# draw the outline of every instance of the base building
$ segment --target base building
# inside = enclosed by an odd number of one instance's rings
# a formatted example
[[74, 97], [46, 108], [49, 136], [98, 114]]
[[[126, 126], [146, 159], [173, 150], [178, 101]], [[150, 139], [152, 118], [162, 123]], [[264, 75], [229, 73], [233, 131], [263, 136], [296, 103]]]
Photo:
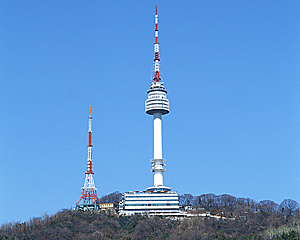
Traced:
[[176, 191], [165, 190], [161, 188], [159, 188], [153, 191], [133, 191], [127, 192], [123, 194], [123, 198], [119, 204], [119, 215], [147, 215], [151, 216], [155, 215], [170, 216], [178, 217], [184, 215], [179, 210], [179, 202], [178, 195]]

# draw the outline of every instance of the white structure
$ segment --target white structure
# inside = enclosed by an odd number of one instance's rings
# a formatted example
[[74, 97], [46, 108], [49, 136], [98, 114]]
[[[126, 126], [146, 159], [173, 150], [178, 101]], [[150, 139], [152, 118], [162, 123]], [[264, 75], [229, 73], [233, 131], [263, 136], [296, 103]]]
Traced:
[[119, 203], [119, 215], [132, 215], [136, 214], [147, 215], [158, 215], [176, 217], [186, 216], [186, 212], [179, 212], [179, 201], [177, 191], [171, 191], [171, 188], [163, 186], [163, 174], [166, 170], [164, 168], [166, 160], [162, 158], [162, 115], [169, 113], [169, 101], [167, 98], [167, 92], [163, 85], [160, 75], [160, 65], [158, 35], [158, 20], [157, 9], [156, 7], [155, 22], [154, 65], [154, 76], [150, 88], [147, 92], [148, 94], [148, 98], [145, 103], [145, 110], [148, 115], [153, 115], [154, 123], [154, 158], [151, 160], [152, 166], [151, 170], [154, 174], [154, 186], [146, 188], [146, 191], [133, 191], [124, 193], [122, 199]]
[[[160, 75], [160, 59], [159, 54], [158, 31], [158, 20], [157, 9], [156, 7], [155, 22], [155, 32], [154, 55], [154, 75], [152, 83], [149, 90], [147, 92], [148, 94], [148, 98], [145, 103], [145, 110], [148, 115], [153, 115], [154, 125], [154, 157], [151, 161], [152, 163], [152, 167], [151, 171], [154, 172], [154, 186], [146, 189], [149, 190], [160, 188], [165, 188], [163, 184], [163, 174], [166, 170], [162, 168], [164, 167], [166, 160], [162, 158], [162, 115], [169, 113], [169, 101], [167, 98], [167, 92], [163, 85]], [[170, 188], [166, 188], [169, 190], [171, 190]]]
[[127, 192], [123, 194], [123, 198], [119, 204], [119, 215], [147, 215], [151, 216], [152, 215], [173, 216], [175, 217], [184, 216], [184, 213], [179, 212], [179, 203], [178, 196], [177, 192], [171, 191], [168, 188], [164, 191], [135, 191]]

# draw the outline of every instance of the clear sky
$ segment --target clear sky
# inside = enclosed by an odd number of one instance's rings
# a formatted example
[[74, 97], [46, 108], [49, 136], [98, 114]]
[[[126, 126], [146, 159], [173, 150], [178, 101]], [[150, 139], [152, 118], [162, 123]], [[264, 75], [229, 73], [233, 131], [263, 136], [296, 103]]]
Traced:
[[170, 103], [170, 114], [163, 117], [163, 157], [167, 159], [164, 183], [180, 194], [187, 193], [198, 195], [206, 193], [229, 194], [238, 197], [247, 197], [257, 200], [272, 200], [278, 203], [287, 198], [300, 202], [300, 21], [300, 1], [295, 0], [195, 1], [166, 0], [162, 1], [123, 1], [75, 0], [21, 1], [1, 0], [0, 5], [0, 189], [0, 224], [6, 221], [25, 221], [31, 218], [54, 213], [60, 209], [74, 207], [80, 196], [85, 176], [87, 152], [87, 128], [88, 106], [92, 104], [93, 112], [94, 176], [99, 197], [117, 191], [143, 190], [153, 184], [153, 175], [150, 171], [153, 154], [153, 118], [146, 114], [144, 108], [152, 72], [155, 4], [158, 4], [161, 59], [161, 68]]

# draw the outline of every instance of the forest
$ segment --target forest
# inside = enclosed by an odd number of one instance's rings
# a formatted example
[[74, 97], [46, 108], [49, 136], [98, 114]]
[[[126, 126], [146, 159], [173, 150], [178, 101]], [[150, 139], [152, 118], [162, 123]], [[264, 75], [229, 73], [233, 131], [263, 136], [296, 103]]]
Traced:
[[[300, 239], [300, 207], [298, 203], [291, 199], [285, 199], [279, 204], [269, 200], [257, 202], [249, 198], [238, 198], [226, 194], [222, 195], [206, 194], [198, 196], [194, 196], [190, 194], [180, 195], [180, 203], [183, 209], [187, 206], [192, 206], [193, 213], [208, 212], [212, 215], [221, 217], [217, 218], [208, 217], [187, 217], [183, 219], [172, 219], [164, 217], [132, 216], [119, 216], [113, 211], [92, 211], [88, 212], [74, 211], [71, 209], [64, 209], [51, 216], [45, 214], [41, 217], [35, 217], [26, 222], [3, 223], [0, 228], [0, 240], [5, 239], [116, 239], [201, 239], [236, 240], [240, 239], [244, 240], [285, 239], [289, 240]], [[100, 198], [101, 203], [112, 202], [116, 205], [123, 194], [115, 192]]]

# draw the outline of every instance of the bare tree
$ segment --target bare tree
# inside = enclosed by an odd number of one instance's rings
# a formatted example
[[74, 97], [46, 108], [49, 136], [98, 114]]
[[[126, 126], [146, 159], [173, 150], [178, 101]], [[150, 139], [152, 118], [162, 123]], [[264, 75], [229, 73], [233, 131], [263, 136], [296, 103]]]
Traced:
[[259, 202], [259, 207], [261, 211], [269, 213], [274, 213], [278, 208], [278, 203], [277, 205], [274, 201], [268, 200], [263, 200]]
[[193, 195], [189, 194], [183, 194], [185, 195], [180, 195], [179, 198], [179, 202], [181, 206], [192, 205]]
[[122, 194], [120, 192], [116, 191], [116, 192], [111, 193], [100, 198], [100, 202], [103, 203], [114, 203], [115, 206], [119, 204], [118, 203], [121, 199], [122, 198]]
[[288, 217], [293, 215], [297, 213], [298, 211], [299, 213], [299, 203], [294, 200], [290, 199], [286, 199], [282, 201], [279, 207], [280, 211], [285, 215]]

